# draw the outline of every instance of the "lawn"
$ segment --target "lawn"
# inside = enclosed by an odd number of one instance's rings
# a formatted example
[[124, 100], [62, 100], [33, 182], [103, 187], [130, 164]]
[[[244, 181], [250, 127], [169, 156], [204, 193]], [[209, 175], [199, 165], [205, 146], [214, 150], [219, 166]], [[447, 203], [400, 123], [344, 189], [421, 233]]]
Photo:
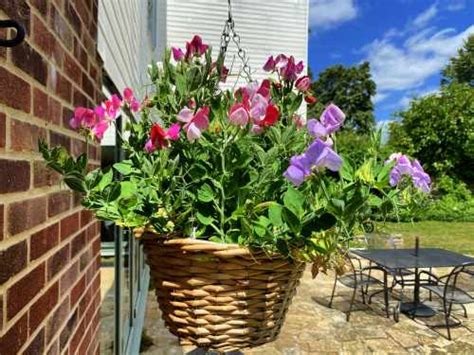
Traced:
[[385, 232], [393, 234], [402, 234], [404, 241], [404, 247], [410, 247], [415, 245], [414, 241], [416, 236], [420, 236], [420, 247], [437, 247], [468, 254], [474, 255], [474, 222], [452, 222], [422, 221], [424, 222], [406, 223], [387, 223], [384, 225], [380, 225], [381, 229]]

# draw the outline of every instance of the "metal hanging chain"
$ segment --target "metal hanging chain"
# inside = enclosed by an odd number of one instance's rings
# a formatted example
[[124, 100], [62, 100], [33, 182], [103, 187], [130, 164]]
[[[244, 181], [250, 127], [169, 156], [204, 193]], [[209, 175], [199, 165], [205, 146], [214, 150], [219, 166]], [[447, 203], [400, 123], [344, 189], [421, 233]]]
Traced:
[[25, 36], [25, 31], [22, 25], [16, 21], [14, 20], [1, 20], [0, 23], [0, 28], [13, 28], [16, 30], [16, 34], [14, 38], [12, 39], [0, 39], [0, 46], [5, 47], [13, 47], [21, 43], [23, 40]]
[[241, 39], [235, 30], [235, 23], [232, 14], [232, 9], [231, 0], [228, 0], [228, 17], [224, 25], [224, 28], [221, 37], [221, 41], [220, 56], [225, 57], [231, 38], [237, 48], [237, 54], [243, 64], [242, 71], [249, 82], [252, 81], [251, 74], [251, 70], [248, 64], [248, 59], [245, 50], [241, 46]]

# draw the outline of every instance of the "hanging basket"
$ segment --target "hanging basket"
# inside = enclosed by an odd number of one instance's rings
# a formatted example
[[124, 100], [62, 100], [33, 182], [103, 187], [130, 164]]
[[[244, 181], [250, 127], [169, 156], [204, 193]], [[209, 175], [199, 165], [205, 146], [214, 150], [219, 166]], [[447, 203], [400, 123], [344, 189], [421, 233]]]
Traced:
[[193, 345], [207, 349], [221, 351], [232, 351], [264, 344], [276, 340], [304, 269], [304, 263], [291, 261], [279, 255], [270, 256], [262, 251], [249, 249], [233, 244], [225, 244], [193, 239], [177, 239], [165, 240], [156, 235], [148, 233], [143, 238], [144, 248], [162, 315], [167, 328], [180, 339], [181, 345]]

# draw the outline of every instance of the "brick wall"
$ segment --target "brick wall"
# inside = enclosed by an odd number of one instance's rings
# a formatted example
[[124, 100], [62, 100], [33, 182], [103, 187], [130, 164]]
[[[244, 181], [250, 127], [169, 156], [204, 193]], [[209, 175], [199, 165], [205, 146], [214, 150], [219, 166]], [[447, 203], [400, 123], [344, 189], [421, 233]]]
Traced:
[[[0, 0], [0, 19], [13, 18], [24, 24], [27, 34], [25, 42], [11, 49], [0, 48], [0, 354], [93, 354], [99, 351], [98, 337], [100, 294], [99, 279], [100, 250], [99, 225], [88, 212], [81, 208], [78, 197], [61, 184], [57, 175], [45, 167], [37, 148], [38, 138], [46, 139], [52, 145], [64, 145], [74, 156], [88, 149], [93, 165], [99, 165], [100, 149], [96, 146], [86, 146], [80, 136], [67, 127], [73, 108], [79, 105], [91, 106], [102, 99], [101, 88], [101, 62], [97, 53], [97, 0]], [[5, 37], [6, 33], [0, 31], [0, 36]]]

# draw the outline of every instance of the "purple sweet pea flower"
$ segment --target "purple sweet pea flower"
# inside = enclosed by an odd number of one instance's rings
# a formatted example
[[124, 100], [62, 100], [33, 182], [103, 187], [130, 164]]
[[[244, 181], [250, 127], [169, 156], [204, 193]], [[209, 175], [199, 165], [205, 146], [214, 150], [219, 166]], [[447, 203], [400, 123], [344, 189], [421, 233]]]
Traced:
[[321, 124], [318, 120], [314, 119], [311, 119], [307, 121], [307, 128], [310, 135], [316, 138], [324, 137], [328, 135], [326, 127]]
[[276, 62], [273, 56], [269, 56], [266, 62], [263, 67], [263, 70], [269, 72], [270, 72], [274, 71]]
[[292, 165], [290, 165], [283, 175], [286, 178], [296, 186], [300, 186], [304, 181], [305, 177], [306, 177], [303, 171], [296, 166]]
[[395, 153], [390, 156], [386, 163], [393, 161], [397, 162], [390, 172], [390, 177], [389, 182], [391, 186], [396, 186], [404, 175], [412, 177], [411, 178], [414, 186], [422, 191], [426, 193], [430, 192], [430, 187], [431, 181], [430, 177], [424, 170], [418, 160], [411, 162], [407, 156], [400, 153]]
[[175, 61], [180, 61], [185, 57], [185, 53], [183, 52], [181, 48], [173, 47], [171, 48], [173, 56], [173, 57]]
[[418, 160], [414, 160], [412, 165], [413, 167], [413, 172], [412, 177], [414, 186], [426, 193], [430, 192], [430, 188], [431, 182], [430, 176], [426, 173], [425, 174], [424, 170]]
[[320, 118], [321, 123], [323, 124], [329, 134], [338, 131], [342, 126], [346, 117], [343, 111], [339, 107], [334, 104], [330, 104], [323, 112]]

